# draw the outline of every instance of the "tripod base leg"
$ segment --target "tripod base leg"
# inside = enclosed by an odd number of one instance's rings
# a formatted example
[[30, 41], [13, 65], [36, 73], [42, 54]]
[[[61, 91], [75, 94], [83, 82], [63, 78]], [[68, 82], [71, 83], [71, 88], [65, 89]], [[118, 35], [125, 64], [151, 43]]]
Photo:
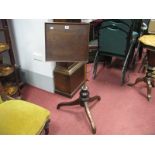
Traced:
[[70, 106], [79, 105], [80, 103], [80, 99], [79, 98], [75, 100], [70, 102], [64, 102], [60, 103], [57, 105], [57, 109], [60, 109], [61, 106]]
[[89, 109], [88, 104], [87, 102], [84, 102], [84, 106], [86, 114], [91, 126], [92, 132], [94, 134], [96, 134], [96, 127], [94, 122], [92, 118], [92, 116]]
[[89, 98], [88, 102], [94, 102], [92, 101], [96, 100], [100, 101], [101, 99], [101, 97], [99, 96], [96, 96]]
[[137, 78], [134, 83], [131, 83], [127, 85], [129, 86], [133, 86], [140, 82], [145, 82], [146, 77], [142, 77], [144, 78]]
[[86, 114], [91, 126], [92, 132], [94, 135], [96, 132], [96, 127], [94, 122], [92, 118], [92, 116], [89, 109], [88, 104], [88, 103], [93, 101], [95, 100], [99, 100], [101, 99], [100, 96], [89, 97], [89, 93], [88, 88], [86, 85], [84, 85], [81, 90], [80, 93], [80, 97], [77, 99], [73, 101], [69, 102], [63, 102], [57, 105], [57, 109], [60, 109], [61, 106], [68, 106], [79, 105], [83, 107], [84, 107]]

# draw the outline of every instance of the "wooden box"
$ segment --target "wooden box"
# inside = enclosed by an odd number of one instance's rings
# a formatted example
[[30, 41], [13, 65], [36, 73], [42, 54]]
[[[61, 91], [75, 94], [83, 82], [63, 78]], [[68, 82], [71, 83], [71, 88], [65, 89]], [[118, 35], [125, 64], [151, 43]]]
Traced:
[[69, 63], [64, 63], [60, 62], [62, 63], [56, 63], [56, 67], [54, 71], [54, 75], [55, 91], [57, 93], [68, 97], [72, 97], [79, 89], [84, 83], [85, 77], [85, 67], [84, 63], [79, 62]]

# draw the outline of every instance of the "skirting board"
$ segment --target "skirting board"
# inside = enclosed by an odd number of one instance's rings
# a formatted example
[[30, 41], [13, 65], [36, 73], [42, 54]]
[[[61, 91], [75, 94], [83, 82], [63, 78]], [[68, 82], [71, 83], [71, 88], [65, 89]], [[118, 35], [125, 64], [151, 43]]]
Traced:
[[36, 87], [46, 91], [51, 92], [53, 93], [54, 91], [54, 81], [53, 77], [50, 77], [40, 74], [26, 70], [21, 70], [21, 77], [23, 81], [24, 82]]

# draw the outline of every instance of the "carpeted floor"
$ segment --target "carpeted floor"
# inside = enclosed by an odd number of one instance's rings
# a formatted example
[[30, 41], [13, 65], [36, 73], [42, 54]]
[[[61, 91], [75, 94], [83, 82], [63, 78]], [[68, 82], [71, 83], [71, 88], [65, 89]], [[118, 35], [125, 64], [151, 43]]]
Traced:
[[[101, 64], [98, 69], [97, 77], [94, 81], [92, 78], [92, 65], [87, 65], [87, 77], [89, 81], [87, 82], [90, 92], [90, 96], [99, 95], [101, 96], [101, 101], [95, 103], [91, 103], [90, 106], [91, 112], [96, 125], [98, 135], [116, 135], [133, 134], [139, 135], [155, 134], [155, 89], [152, 90], [152, 99], [149, 103], [146, 98], [146, 85], [143, 83], [138, 84], [134, 87], [130, 87], [126, 85], [122, 86], [120, 84], [121, 74], [121, 70], [117, 68], [113, 67], [109, 68], [104, 68]], [[56, 109], [56, 107], [59, 102], [70, 101], [75, 99], [80, 96], [78, 93], [71, 99], [62, 96], [57, 94], [53, 94], [39, 89], [28, 85], [23, 88], [22, 93], [24, 99], [45, 107], [51, 111], [51, 115], [50, 134], [55, 135], [87, 135], [91, 134], [90, 126], [83, 108], [77, 106], [67, 107], [63, 107], [59, 110]], [[136, 72], [129, 72], [127, 76], [129, 82], [133, 82], [136, 78], [144, 74]]]

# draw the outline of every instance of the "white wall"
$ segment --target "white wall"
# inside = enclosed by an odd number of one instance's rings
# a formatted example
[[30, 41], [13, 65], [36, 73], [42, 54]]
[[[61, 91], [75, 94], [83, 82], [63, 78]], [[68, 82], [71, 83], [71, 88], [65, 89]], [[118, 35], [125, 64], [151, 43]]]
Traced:
[[[23, 71], [28, 72], [30, 73], [28, 78], [32, 82], [29, 83], [42, 89], [53, 92], [54, 88], [53, 83], [53, 71], [55, 66], [55, 62], [46, 62], [45, 59], [45, 30], [44, 26], [46, 21], [48, 21], [45, 19], [12, 19], [10, 23], [13, 36], [14, 39], [12, 39], [15, 44], [14, 49], [14, 50], [16, 57], [16, 61]], [[38, 80], [33, 78], [34, 76], [30, 74], [36, 74], [35, 77], [39, 76], [37, 75], [43, 76], [52, 81], [48, 82], [48, 84], [46, 83], [47, 81], [41, 81], [35, 82]], [[45, 88], [43, 87], [47, 84], [49, 88]], [[45, 84], [39, 84], [41, 83], [41, 82]], [[49, 87], [49, 83], [51, 86]], [[28, 84], [29, 82], [29, 80], [28, 79]]]

